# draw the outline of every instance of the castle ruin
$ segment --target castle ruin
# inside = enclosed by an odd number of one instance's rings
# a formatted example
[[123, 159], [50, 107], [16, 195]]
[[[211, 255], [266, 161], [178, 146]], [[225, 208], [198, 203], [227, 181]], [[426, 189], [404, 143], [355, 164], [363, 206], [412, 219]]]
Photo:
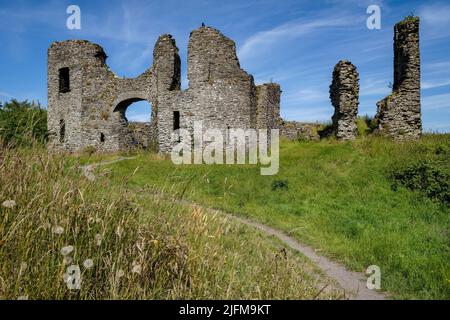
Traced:
[[342, 60], [335, 66], [332, 77], [333, 78], [332, 83], [330, 86], [330, 98], [335, 110], [332, 120], [334, 133], [339, 140], [352, 140], [356, 138], [357, 132], [356, 120], [357, 120], [359, 100], [359, 76], [355, 66], [347, 60]]
[[[394, 81], [392, 94], [377, 103], [377, 113], [374, 120], [377, 125], [377, 132], [397, 140], [418, 139], [422, 133], [420, 92], [420, 58], [419, 35], [419, 17], [408, 17], [394, 26]], [[359, 85], [359, 77], [355, 66], [348, 61], [340, 61], [334, 68], [330, 90], [330, 98], [335, 110], [332, 120], [332, 132], [339, 140], [350, 140], [356, 138], [357, 128], [356, 123], [358, 111]]]
[[[286, 121], [280, 118], [280, 86], [274, 82], [256, 86], [253, 77], [241, 69], [236, 53], [235, 43], [213, 28], [203, 26], [191, 32], [188, 46], [187, 71], [189, 85], [186, 90], [181, 90], [181, 62], [174, 39], [168, 34], [160, 36], [154, 47], [152, 66], [138, 77], [129, 79], [117, 77], [106, 64], [106, 55], [102, 47], [88, 41], [74, 40], [53, 43], [48, 51], [48, 117], [49, 147], [53, 150], [75, 152], [91, 146], [99, 151], [112, 152], [142, 146], [150, 146], [161, 152], [169, 152], [175, 143], [172, 134], [181, 128], [194, 132], [194, 122], [201, 121], [204, 129], [214, 128], [225, 131], [231, 128], [248, 129], [280, 129], [282, 135], [290, 139], [315, 141], [329, 133], [319, 132], [321, 124]], [[409, 17], [394, 26], [394, 81], [392, 94], [376, 104], [378, 108], [375, 118], [380, 133], [401, 140], [421, 137], [422, 130], [420, 98], [420, 71], [419, 18]], [[339, 140], [351, 140], [356, 138], [359, 91], [359, 76], [355, 66], [344, 59], [335, 66], [330, 91], [330, 99], [335, 109], [331, 131]], [[131, 103], [142, 100], [148, 101], [152, 106], [150, 124], [130, 124], [124, 115]]]
[[124, 79], [118, 77], [107, 67], [105, 51], [100, 46], [87, 41], [73, 40], [53, 43], [48, 52], [48, 125], [50, 137], [49, 145], [51, 149], [73, 152], [82, 150], [87, 147], [93, 147], [99, 151], [111, 152], [131, 148], [139, 144], [125, 116], [126, 108], [135, 101], [146, 100], [152, 104], [151, 122], [148, 128], [148, 142], [160, 151], [167, 152], [173, 147], [172, 133], [179, 129], [187, 129], [193, 131], [194, 121], [202, 121], [203, 127], [225, 130], [232, 128], [247, 129], [251, 128], [268, 129], [276, 128], [279, 119], [281, 90], [279, 85], [273, 83], [255, 86], [253, 77], [241, 69], [236, 53], [235, 43], [213, 28], [203, 26], [191, 33], [188, 46], [187, 74], [189, 82], [188, 90], [180, 90], [181, 62], [175, 42], [171, 35], [161, 35], [155, 44], [152, 67], [136, 78]]
[[379, 132], [398, 140], [415, 139], [420, 138], [422, 131], [421, 113], [420, 78], [420, 58], [419, 35], [419, 17], [408, 17], [394, 26], [394, 80], [392, 94], [377, 103], [377, 113], [375, 118], [378, 123], [378, 128]]

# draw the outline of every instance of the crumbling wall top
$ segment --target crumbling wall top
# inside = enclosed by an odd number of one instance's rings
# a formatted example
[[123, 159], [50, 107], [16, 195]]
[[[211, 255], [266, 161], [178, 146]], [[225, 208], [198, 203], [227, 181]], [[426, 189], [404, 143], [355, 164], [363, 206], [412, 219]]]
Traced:
[[422, 132], [421, 111], [420, 78], [420, 57], [419, 32], [420, 18], [410, 16], [395, 25], [394, 30], [394, 81], [392, 93], [387, 97], [377, 103], [378, 110], [375, 118], [378, 123], [378, 131], [399, 140], [412, 139], [416, 139], [420, 137]]
[[[53, 132], [51, 147], [57, 149], [78, 150], [86, 146], [93, 146], [101, 150], [113, 151], [131, 147], [135, 144], [125, 113], [130, 104], [137, 101], [145, 100], [151, 103], [151, 123], [148, 128], [151, 138], [151, 145], [155, 145], [162, 152], [169, 151], [173, 144], [171, 137], [173, 131], [181, 128], [191, 130], [195, 121], [203, 121], [205, 128], [256, 128], [257, 96], [253, 77], [240, 68], [235, 43], [216, 29], [204, 26], [191, 32], [188, 47], [188, 58], [187, 62], [189, 85], [187, 90], [181, 90], [181, 62], [175, 40], [170, 34], [164, 34], [159, 37], [154, 47], [152, 66], [136, 78], [120, 78], [111, 71], [105, 62], [107, 57], [101, 46], [84, 40], [72, 40], [53, 43], [48, 52], [49, 131]], [[265, 84], [260, 87], [265, 93], [259, 95], [259, 109], [263, 127], [275, 127], [274, 119], [279, 119], [279, 84]]]
[[169, 34], [164, 34], [159, 37], [154, 47], [153, 56], [153, 64], [152, 69], [156, 74], [158, 82], [159, 89], [173, 91], [171, 90], [180, 90], [181, 84], [181, 61], [179, 55], [179, 51], [176, 45], [175, 39]]
[[81, 60], [96, 60], [105, 65], [107, 56], [103, 48], [99, 45], [86, 40], [66, 40], [68, 41], [56, 42], [52, 43], [48, 51], [49, 56], [53, 56], [57, 59], [66, 61]]
[[236, 52], [236, 47], [234, 41], [226, 37], [216, 29], [204, 26], [191, 32], [188, 48], [188, 73], [189, 87], [193, 87], [207, 83], [213, 83], [217, 81], [223, 82], [237, 80], [241, 79], [247, 82], [251, 76], [241, 69]]

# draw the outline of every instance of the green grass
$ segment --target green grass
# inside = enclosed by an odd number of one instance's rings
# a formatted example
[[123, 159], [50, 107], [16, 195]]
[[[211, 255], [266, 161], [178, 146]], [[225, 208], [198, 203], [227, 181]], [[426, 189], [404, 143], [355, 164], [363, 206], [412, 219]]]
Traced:
[[[392, 293], [397, 298], [450, 299], [450, 267], [449, 208], [442, 203], [426, 198], [423, 194], [403, 188], [393, 189], [388, 173], [394, 168], [418, 160], [438, 160], [449, 174], [449, 154], [437, 150], [447, 150], [450, 145], [450, 135], [426, 135], [418, 142], [397, 143], [380, 137], [363, 137], [354, 142], [341, 143], [331, 140], [316, 143], [283, 141], [281, 147], [280, 172], [275, 176], [261, 176], [258, 166], [201, 165], [175, 166], [165, 157], [147, 153], [138, 154], [136, 159], [110, 165], [112, 184], [118, 183], [137, 169], [136, 173], [127, 179], [131, 188], [138, 190], [144, 186], [158, 186], [168, 193], [181, 195], [202, 204], [231, 211], [274, 226], [315, 247], [322, 253], [343, 263], [352, 269], [363, 272], [370, 265], [379, 265], [382, 273], [382, 289]], [[287, 181], [288, 187], [271, 190], [275, 181]]]
[[[339, 292], [321, 292], [321, 288], [330, 281], [301, 256], [285, 250], [280, 243], [248, 227], [240, 225], [230, 219], [195, 206], [181, 206], [165, 195], [157, 188], [130, 186], [128, 182], [138, 177], [128, 172], [112, 183], [108, 172], [99, 167], [95, 172], [95, 182], [84, 178], [79, 167], [80, 162], [87, 163], [90, 159], [50, 155], [41, 146], [30, 149], [0, 149], [0, 299], [265, 299], [329, 299], [342, 297]], [[69, 290], [62, 279], [69, 265], [76, 265], [81, 268], [81, 290]], [[68, 246], [73, 246], [73, 251], [64, 257], [61, 250]], [[92, 267], [83, 266], [88, 259], [92, 259]]]

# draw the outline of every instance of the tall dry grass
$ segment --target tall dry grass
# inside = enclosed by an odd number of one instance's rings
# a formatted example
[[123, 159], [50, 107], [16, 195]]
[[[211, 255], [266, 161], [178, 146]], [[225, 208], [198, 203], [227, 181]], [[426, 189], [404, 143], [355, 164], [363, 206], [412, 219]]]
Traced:
[[[82, 177], [78, 168], [62, 156], [49, 156], [42, 150], [35, 152], [28, 150], [4, 150], [0, 151], [0, 198], [3, 204], [0, 209], [0, 297], [10, 299], [21, 297], [49, 299], [75, 298], [80, 299], [111, 298], [137, 298], [152, 297], [171, 289], [176, 281], [183, 281], [183, 270], [186, 264], [186, 248], [174, 239], [160, 240], [152, 225], [139, 223], [138, 211], [132, 204], [132, 197], [126, 193], [114, 193], [101, 183], [92, 183]], [[63, 279], [69, 265], [81, 267], [81, 290], [69, 290]], [[65, 255], [63, 250], [70, 251], [73, 246], [73, 251]]]
[[[106, 170], [98, 168], [95, 172], [95, 181], [84, 177], [75, 158], [48, 154], [45, 149], [36, 146], [30, 149], [12, 149], [4, 148], [0, 150], [0, 299], [168, 299], [223, 298], [247, 299], [330, 298], [328, 293], [317, 294], [323, 284], [309, 264], [256, 232], [222, 217], [210, 214], [199, 208], [183, 206], [159, 196], [155, 190], [145, 189], [129, 192], [126, 176], [121, 183], [112, 185]], [[79, 268], [81, 281], [79, 290], [69, 289], [67, 283], [76, 284], [68, 274], [68, 269]]]

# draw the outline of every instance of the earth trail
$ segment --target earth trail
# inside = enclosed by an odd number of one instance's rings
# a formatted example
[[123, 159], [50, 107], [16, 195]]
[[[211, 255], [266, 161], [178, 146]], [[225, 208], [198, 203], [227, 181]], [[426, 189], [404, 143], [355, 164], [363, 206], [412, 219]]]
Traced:
[[[381, 292], [374, 290], [368, 289], [366, 285], [367, 277], [362, 273], [348, 270], [345, 266], [326, 257], [318, 254], [316, 250], [312, 247], [303, 243], [281, 231], [269, 226], [242, 216], [238, 214], [225, 211], [213, 208], [209, 208], [199, 204], [184, 199], [177, 201], [181, 204], [188, 205], [195, 205], [211, 212], [225, 215], [243, 224], [257, 229], [267, 235], [276, 237], [283, 243], [289, 247], [305, 256], [309, 259], [321, 270], [328, 276], [336, 281], [341, 288], [349, 295], [350, 299], [359, 300], [384, 300], [388, 299], [387, 295]], [[95, 179], [92, 172], [95, 167], [112, 164], [121, 161], [134, 159], [134, 157], [125, 158], [125, 156], [114, 160], [100, 162], [81, 167], [87, 179]]]

